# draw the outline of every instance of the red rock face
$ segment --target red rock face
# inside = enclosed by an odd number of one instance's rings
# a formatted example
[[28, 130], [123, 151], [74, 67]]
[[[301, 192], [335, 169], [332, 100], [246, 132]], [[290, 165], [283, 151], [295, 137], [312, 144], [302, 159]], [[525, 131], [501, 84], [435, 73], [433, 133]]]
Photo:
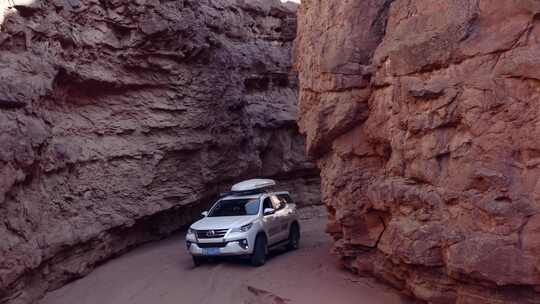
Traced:
[[323, 199], [331, 214], [328, 229], [335, 239], [335, 250], [347, 268], [374, 275], [418, 298], [431, 303], [540, 303], [540, 122], [540, 5], [539, 1], [425, 0], [368, 0], [334, 1], [304, 0], [298, 15], [299, 29], [295, 48], [296, 67], [300, 74], [300, 128], [307, 136], [307, 153], [321, 168]]

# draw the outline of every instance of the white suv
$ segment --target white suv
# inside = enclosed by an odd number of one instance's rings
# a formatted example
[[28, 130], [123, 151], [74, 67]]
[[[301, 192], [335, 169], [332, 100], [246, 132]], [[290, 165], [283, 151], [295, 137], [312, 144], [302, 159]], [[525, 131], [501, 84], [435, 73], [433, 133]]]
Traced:
[[260, 266], [265, 263], [268, 250], [273, 247], [284, 246], [291, 250], [298, 249], [300, 237], [300, 228], [296, 214], [296, 208], [288, 192], [272, 192], [267, 189], [275, 185], [274, 180], [264, 179], [252, 179], [234, 185], [231, 191], [218, 200], [208, 212], [203, 212], [204, 218], [191, 225], [186, 236], [186, 245], [193, 258], [193, 262], [197, 266], [204, 262], [206, 258], [216, 256], [242, 256], [249, 257], [253, 265]]

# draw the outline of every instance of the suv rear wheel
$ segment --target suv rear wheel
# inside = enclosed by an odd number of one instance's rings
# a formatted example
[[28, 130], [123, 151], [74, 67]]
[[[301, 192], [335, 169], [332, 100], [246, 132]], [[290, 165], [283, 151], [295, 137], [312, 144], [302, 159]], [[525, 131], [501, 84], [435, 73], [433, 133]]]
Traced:
[[251, 256], [251, 264], [254, 266], [261, 266], [265, 264], [266, 260], [267, 247], [267, 243], [266, 238], [262, 235], [260, 235], [256, 238], [253, 252]]

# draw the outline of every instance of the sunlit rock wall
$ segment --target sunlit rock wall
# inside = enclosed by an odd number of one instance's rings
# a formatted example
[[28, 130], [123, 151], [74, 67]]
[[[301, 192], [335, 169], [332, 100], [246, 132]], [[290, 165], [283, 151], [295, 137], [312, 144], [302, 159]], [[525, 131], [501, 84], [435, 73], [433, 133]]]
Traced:
[[430, 303], [540, 303], [540, 140], [540, 2], [525, 0], [502, 1], [490, 0], [360, 0], [338, 1], [304, 0], [299, 10], [296, 61], [300, 84], [300, 128], [307, 136], [307, 151], [321, 169], [323, 200], [330, 211], [331, 219], [327, 229], [335, 239], [335, 250], [345, 267], [357, 272], [377, 276], [409, 294]]

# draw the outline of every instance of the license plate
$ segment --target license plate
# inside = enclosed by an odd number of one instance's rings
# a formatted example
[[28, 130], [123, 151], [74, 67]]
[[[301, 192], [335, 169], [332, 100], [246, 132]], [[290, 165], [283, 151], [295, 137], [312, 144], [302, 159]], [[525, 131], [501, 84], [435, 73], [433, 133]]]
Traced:
[[220, 253], [220, 249], [218, 248], [204, 248], [203, 250], [203, 254], [206, 255], [216, 255]]

